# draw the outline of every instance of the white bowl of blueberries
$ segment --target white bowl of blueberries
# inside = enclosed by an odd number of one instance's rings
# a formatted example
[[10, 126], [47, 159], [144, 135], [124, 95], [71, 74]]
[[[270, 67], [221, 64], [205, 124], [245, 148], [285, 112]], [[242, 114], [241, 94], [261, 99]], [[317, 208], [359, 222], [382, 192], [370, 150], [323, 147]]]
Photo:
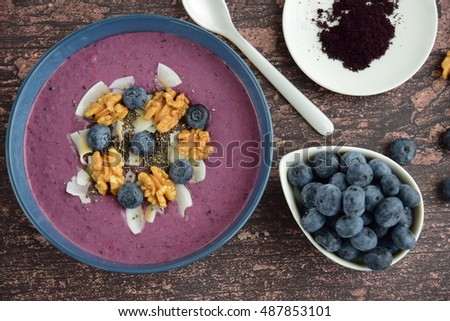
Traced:
[[423, 199], [419, 188], [415, 181], [401, 165], [408, 164], [415, 155], [415, 145], [410, 139], [400, 139], [393, 142], [390, 147], [390, 155], [392, 159], [371, 150], [356, 147], [336, 146], [313, 147], [292, 152], [282, 158], [280, 164], [280, 178], [284, 194], [294, 218], [305, 235], [318, 250], [335, 262], [345, 267], [360, 271], [383, 270], [400, 261], [416, 244], [422, 229], [424, 217]]

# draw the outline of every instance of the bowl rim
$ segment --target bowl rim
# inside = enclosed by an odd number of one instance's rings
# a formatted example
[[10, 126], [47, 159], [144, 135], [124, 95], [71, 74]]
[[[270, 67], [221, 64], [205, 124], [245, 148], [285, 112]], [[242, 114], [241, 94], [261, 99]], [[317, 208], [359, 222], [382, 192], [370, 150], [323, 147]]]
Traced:
[[131, 14], [104, 19], [87, 25], [68, 35], [54, 45], [41, 57], [28, 74], [20, 87], [12, 107], [8, 123], [5, 146], [7, 171], [12, 188], [20, 207], [37, 230], [53, 245], [61, 251], [78, 261], [107, 271], [137, 274], [161, 272], [182, 267], [195, 262], [209, 255], [230, 240], [243, 226], [254, 212], [263, 194], [269, 178], [273, 154], [270, 148], [261, 147], [261, 159], [254, 186], [245, 204], [231, 225], [202, 248], [185, 256], [170, 261], [154, 264], [131, 264], [115, 262], [99, 257], [74, 245], [49, 223], [34, 197], [27, 180], [24, 162], [23, 142], [27, 118], [39, 91], [53, 72], [72, 55], [89, 45], [102, 39], [122, 33], [141, 32], [162, 32], [178, 36], [200, 44], [215, 54], [230, 67], [243, 84], [251, 100], [258, 120], [262, 144], [273, 141], [272, 119], [264, 93], [253, 72], [240, 56], [228, 45], [213, 34], [189, 22], [172, 17], [149, 14]]
[[[280, 161], [279, 173], [283, 192], [290, 211], [301, 230], [314, 247], [331, 260], [347, 268], [359, 271], [373, 271], [366, 266], [345, 260], [334, 253], [328, 252], [315, 241], [311, 233], [307, 232], [303, 227], [300, 220], [301, 216], [300, 200], [296, 200], [294, 193], [294, 189], [287, 179], [288, 166], [290, 162], [298, 163], [306, 159], [311, 160], [311, 158], [319, 152], [324, 151], [342, 154], [351, 151], [361, 152], [367, 159], [372, 159], [377, 158], [386, 162], [389, 166], [394, 174], [396, 174], [402, 182], [411, 186], [420, 194], [420, 204], [413, 209], [414, 217], [414, 223], [410, 230], [415, 234], [416, 242], [420, 236], [423, 227], [424, 219], [424, 206], [422, 194], [419, 187], [411, 175], [400, 165], [388, 157], [380, 153], [368, 149], [357, 147], [329, 145], [331, 146], [322, 146], [312, 147], [296, 150], [284, 155]], [[393, 257], [392, 266], [401, 260], [410, 250], [400, 250]]]

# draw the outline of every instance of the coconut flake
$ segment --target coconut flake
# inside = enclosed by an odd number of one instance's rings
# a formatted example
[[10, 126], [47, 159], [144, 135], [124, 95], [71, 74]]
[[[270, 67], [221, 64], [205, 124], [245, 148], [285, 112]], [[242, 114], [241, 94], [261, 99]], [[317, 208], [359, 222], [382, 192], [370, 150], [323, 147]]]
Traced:
[[175, 199], [178, 205], [178, 212], [181, 216], [185, 217], [186, 215], [186, 208], [191, 207], [193, 204], [191, 195], [189, 191], [184, 184], [175, 184], [176, 192], [176, 199]]
[[139, 166], [141, 162], [141, 160], [140, 156], [135, 154], [131, 152], [129, 152], [129, 155], [128, 160], [126, 165], [133, 166]]
[[175, 87], [182, 83], [182, 81], [180, 77], [179, 77], [177, 73], [167, 66], [161, 63], [159, 63], [157, 69], [157, 79], [163, 86], [168, 87]]
[[74, 196], [78, 196], [85, 195], [88, 193], [88, 189], [89, 185], [88, 184], [84, 185], [79, 185], [77, 182], [77, 176], [73, 176], [66, 186], [66, 192]]
[[85, 194], [86, 195], [80, 195], [78, 196], [82, 204], [90, 204], [91, 202], [91, 197], [90, 199], [89, 195]]
[[137, 234], [141, 233], [144, 227], [143, 211], [142, 206], [139, 206], [133, 209], [126, 209], [126, 218], [127, 224], [130, 230], [131, 230], [133, 234]]
[[155, 206], [151, 205], [149, 205], [145, 211], [144, 220], [149, 223], [153, 223], [156, 217], [157, 211]]
[[87, 134], [89, 130], [90, 129], [85, 129], [72, 133], [69, 135], [74, 144], [75, 144], [80, 156], [80, 162], [85, 165], [87, 164], [87, 163], [83, 157], [87, 154], [92, 153], [92, 150], [87, 143]]
[[124, 138], [124, 122], [120, 120], [118, 120], [112, 124], [112, 136], [116, 138], [120, 142], [122, 142]]
[[125, 179], [127, 182], [131, 182], [131, 183], [135, 182], [136, 178], [136, 173], [134, 173], [130, 168], [127, 173], [125, 175]]
[[174, 131], [169, 134], [169, 142], [170, 146], [175, 147], [178, 145], [179, 141], [178, 136], [180, 132], [178, 131]]
[[135, 84], [135, 80], [133, 76], [128, 76], [120, 78], [119, 78], [113, 81], [109, 87], [112, 91], [112, 93], [117, 94], [122, 94], [126, 91], [125, 90], [129, 88]]
[[84, 116], [85, 113], [91, 104], [95, 102], [102, 96], [105, 94], [109, 93], [110, 91], [108, 87], [104, 82], [100, 81], [99, 82], [92, 86], [85, 94], [80, 101], [75, 112], [76, 116]]
[[194, 166], [193, 175], [193, 176], [190, 182], [193, 183], [198, 183], [202, 181], [206, 178], [206, 166], [203, 160], [197, 160], [199, 161], [194, 161], [193, 168]]
[[84, 169], [80, 169], [77, 174], [76, 179], [76, 183], [79, 185], [84, 186], [89, 184], [90, 182], [90, 176]]
[[149, 128], [153, 126], [153, 122], [150, 120], [145, 120], [142, 114], [140, 117], [136, 118], [136, 119], [132, 124], [132, 125], [134, 128], [134, 134], [139, 133], [149, 129]]

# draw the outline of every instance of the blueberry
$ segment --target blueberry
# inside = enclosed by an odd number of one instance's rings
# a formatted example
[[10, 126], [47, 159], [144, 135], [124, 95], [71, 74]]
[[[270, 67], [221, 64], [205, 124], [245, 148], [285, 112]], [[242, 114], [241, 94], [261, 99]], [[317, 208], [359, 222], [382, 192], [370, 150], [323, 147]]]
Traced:
[[140, 188], [134, 183], [128, 182], [123, 185], [118, 191], [117, 196], [119, 203], [125, 208], [132, 209], [138, 207], [143, 201], [143, 194]]
[[392, 232], [391, 237], [394, 244], [395, 245], [401, 249], [406, 250], [411, 249], [415, 246], [416, 242], [416, 240], [414, 234], [408, 229], [404, 227], [396, 227]]
[[336, 155], [330, 152], [322, 151], [315, 155], [313, 160], [313, 164], [314, 172], [319, 178], [328, 178], [338, 171], [339, 167], [339, 163], [338, 159]]
[[401, 184], [398, 178], [393, 174], [389, 174], [383, 176], [380, 181], [380, 186], [381, 190], [386, 197], [393, 196], [397, 195], [400, 189]]
[[356, 185], [362, 187], [364, 187], [368, 185], [372, 182], [373, 177], [373, 173], [372, 169], [368, 164], [356, 163], [355, 163], [348, 168], [346, 176], [347, 180], [350, 185]]
[[363, 220], [364, 225], [368, 225], [372, 223], [374, 220], [373, 214], [368, 212], [365, 212], [360, 216]]
[[196, 104], [191, 106], [190, 106], [187, 111], [185, 117], [185, 122], [186, 122], [188, 126], [195, 128], [204, 129], [209, 122], [210, 120], [210, 113], [209, 111], [204, 105], [200, 104]]
[[361, 217], [357, 216], [351, 216], [345, 215], [338, 219], [335, 226], [336, 231], [339, 236], [343, 238], [349, 238], [354, 236], [358, 234], [362, 229], [364, 225], [363, 223], [363, 219]]
[[358, 186], [352, 185], [345, 190], [343, 194], [343, 210], [345, 214], [353, 216], [359, 216], [363, 214], [365, 210], [365, 193], [362, 188]]
[[335, 215], [341, 211], [342, 194], [339, 188], [334, 185], [329, 184], [325, 184], [318, 188], [315, 199], [315, 203], [317, 208], [322, 214], [327, 216], [331, 216]]
[[111, 132], [110, 128], [104, 125], [98, 124], [96, 124], [90, 128], [87, 134], [87, 144], [95, 151], [103, 151], [107, 149], [111, 143]]
[[325, 249], [330, 252], [334, 252], [338, 251], [341, 245], [341, 238], [333, 231], [323, 228], [315, 233], [314, 237], [315, 241]]
[[315, 207], [315, 199], [316, 193], [319, 187], [323, 185], [322, 183], [316, 182], [312, 182], [307, 184], [302, 188], [300, 198], [302, 203], [304, 207], [309, 208]]
[[143, 108], [145, 105], [147, 101], [147, 94], [144, 88], [136, 86], [132, 86], [126, 90], [123, 95], [122, 99], [124, 104], [130, 109], [135, 110], [133, 109]]
[[345, 174], [341, 172], [336, 172], [336, 173], [332, 175], [328, 183], [337, 186], [342, 192], [346, 190], [348, 186], [348, 185]]
[[359, 257], [360, 251], [353, 247], [348, 239], [343, 239], [341, 243], [341, 245], [338, 251], [337, 250], [337, 255], [343, 259], [349, 261], [354, 261]]
[[335, 228], [337, 220], [344, 216], [345, 214], [341, 212], [339, 212], [339, 213], [333, 216], [328, 216], [326, 217], [326, 221], [325, 225], [331, 230], [335, 231]]
[[361, 251], [367, 251], [372, 249], [376, 247], [378, 239], [374, 231], [367, 227], [363, 227], [363, 229], [356, 235], [350, 238], [350, 243], [351, 241], [352, 246]]
[[391, 253], [387, 248], [379, 246], [365, 253], [363, 260], [366, 266], [372, 270], [382, 270], [386, 269], [391, 266], [393, 258], [393, 257]]
[[304, 163], [300, 163], [295, 166], [288, 169], [287, 178], [288, 176], [288, 181], [294, 186], [301, 188], [312, 181], [313, 179], [313, 173], [311, 167], [310, 167]]
[[391, 158], [399, 164], [404, 165], [410, 163], [416, 155], [416, 145], [411, 139], [401, 138], [393, 141], [390, 146], [389, 153]]
[[409, 185], [403, 183], [400, 187], [399, 192], [397, 196], [403, 203], [406, 207], [414, 208], [420, 204], [420, 194], [414, 189]]
[[413, 216], [412, 209], [408, 207], [405, 207], [404, 210], [403, 214], [400, 219], [396, 226], [397, 227], [402, 227], [409, 228], [412, 226], [413, 222]]
[[323, 227], [326, 221], [326, 217], [322, 214], [315, 208], [311, 208], [306, 211], [304, 215], [301, 219], [301, 223], [304, 229], [309, 232], [312, 233], [317, 231]]
[[367, 163], [365, 156], [363, 155], [359, 152], [353, 151], [349, 151], [342, 155], [341, 159], [340, 160], [340, 169], [342, 172], [346, 172], [348, 168], [349, 167], [354, 164], [358, 163], [365, 164]]
[[390, 234], [387, 234], [387, 235], [380, 239], [379, 238], [378, 246], [381, 246], [386, 248], [390, 251], [393, 256], [395, 254], [401, 249], [393, 243], [392, 239]]
[[188, 160], [184, 159], [180, 159], [171, 164], [169, 168], [169, 176], [172, 181], [176, 183], [183, 184], [187, 183], [188, 182], [192, 179], [193, 175], [194, 168], [193, 167]]
[[365, 210], [368, 212], [373, 212], [380, 201], [384, 199], [384, 195], [378, 187], [374, 185], [369, 185], [364, 188], [365, 196]]
[[381, 201], [377, 206], [375, 210], [375, 220], [380, 226], [385, 227], [391, 227], [399, 222], [404, 212], [404, 207], [400, 199], [396, 197], [389, 197]]
[[389, 229], [390, 228], [380, 226], [380, 225], [375, 222], [372, 224], [371, 224], [370, 228], [374, 231], [378, 238], [379, 239], [383, 237], [388, 233]]
[[442, 189], [443, 195], [446, 200], [450, 200], [450, 178], [449, 178], [445, 180], [442, 185]]
[[391, 168], [383, 161], [379, 159], [373, 159], [368, 163], [371, 167], [373, 171], [374, 179], [379, 179], [385, 175], [390, 174], [392, 173]]
[[144, 131], [133, 135], [133, 136], [130, 141], [130, 148], [131, 152], [137, 155], [142, 156], [148, 156], [152, 155], [155, 150], [156, 142], [152, 135], [146, 131]]
[[444, 132], [443, 137], [443, 141], [444, 145], [448, 151], [449, 149], [450, 151], [450, 128], [449, 128]]

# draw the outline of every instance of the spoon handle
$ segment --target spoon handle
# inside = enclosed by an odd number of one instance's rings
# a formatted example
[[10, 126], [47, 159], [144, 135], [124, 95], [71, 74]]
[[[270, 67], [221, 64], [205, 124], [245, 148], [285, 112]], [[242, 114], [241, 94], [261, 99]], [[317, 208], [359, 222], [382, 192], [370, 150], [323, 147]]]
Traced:
[[335, 128], [329, 118], [315, 105], [305, 96], [285, 77], [261, 54], [234, 28], [234, 31], [223, 35], [234, 43], [254, 65], [272, 84], [285, 98], [303, 117], [318, 133], [325, 136], [331, 134]]

